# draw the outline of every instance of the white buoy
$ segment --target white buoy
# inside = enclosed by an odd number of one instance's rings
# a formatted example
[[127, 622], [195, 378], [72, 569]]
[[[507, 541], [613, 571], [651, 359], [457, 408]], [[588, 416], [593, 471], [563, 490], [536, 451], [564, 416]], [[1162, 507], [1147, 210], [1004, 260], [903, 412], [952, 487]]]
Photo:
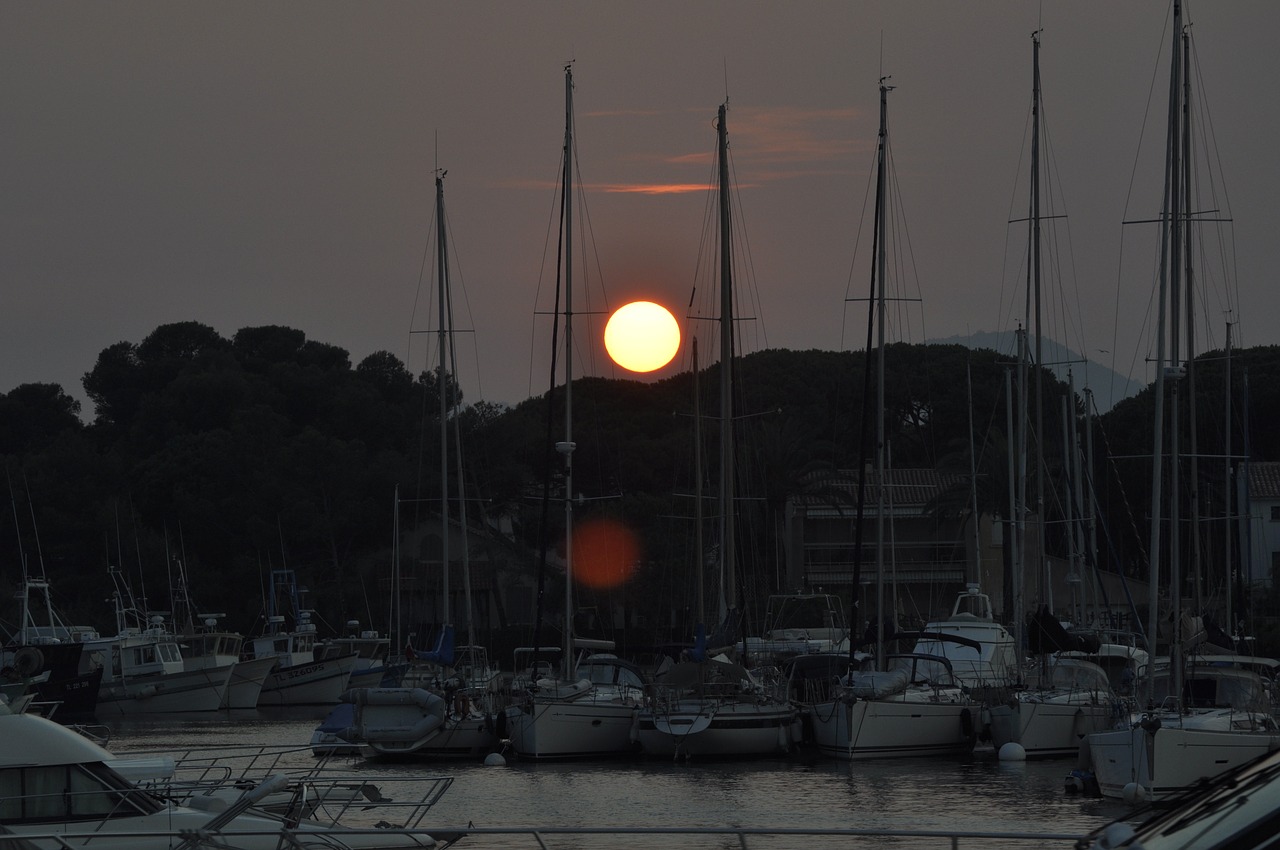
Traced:
[[1024, 747], [1019, 743], [1010, 741], [1001, 746], [998, 752], [998, 757], [1000, 761], [1026, 761], [1026, 753]]
[[1130, 782], [1125, 785], [1122, 790], [1122, 797], [1126, 803], [1133, 805], [1146, 801], [1146, 792], [1143, 786], [1135, 782]]
[[492, 752], [485, 757], [484, 762], [484, 766], [505, 766], [507, 762], [504, 756], [498, 752]]

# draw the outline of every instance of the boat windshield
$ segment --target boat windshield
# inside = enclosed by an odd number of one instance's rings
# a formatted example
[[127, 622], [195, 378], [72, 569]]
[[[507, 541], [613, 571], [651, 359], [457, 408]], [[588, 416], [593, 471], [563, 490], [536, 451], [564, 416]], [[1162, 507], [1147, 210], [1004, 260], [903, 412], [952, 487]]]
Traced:
[[1130, 840], [1119, 846], [1141, 847], [1145, 850], [1193, 850], [1228, 847], [1263, 847], [1274, 839], [1280, 823], [1280, 761], [1274, 753], [1265, 757], [1251, 769], [1245, 766], [1239, 773], [1220, 779], [1210, 791], [1197, 795], [1194, 799], [1143, 825]]
[[0, 769], [0, 823], [48, 823], [136, 816], [158, 812], [164, 805], [150, 794], [135, 787], [105, 765], [85, 763], [47, 766], [34, 766]]

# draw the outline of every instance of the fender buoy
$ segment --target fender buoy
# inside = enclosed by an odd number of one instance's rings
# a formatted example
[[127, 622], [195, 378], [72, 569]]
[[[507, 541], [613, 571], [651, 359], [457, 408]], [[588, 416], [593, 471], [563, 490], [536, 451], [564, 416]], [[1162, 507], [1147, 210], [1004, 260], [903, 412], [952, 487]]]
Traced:
[[19, 675], [24, 678], [34, 676], [44, 668], [45, 660], [42, 652], [38, 647], [27, 646], [16, 651], [13, 658], [13, 666]]

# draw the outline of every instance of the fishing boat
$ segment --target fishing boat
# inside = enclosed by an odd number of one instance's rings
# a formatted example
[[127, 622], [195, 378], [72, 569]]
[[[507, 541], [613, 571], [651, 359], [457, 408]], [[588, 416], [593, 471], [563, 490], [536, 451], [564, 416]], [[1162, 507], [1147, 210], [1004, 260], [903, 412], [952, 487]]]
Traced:
[[181, 643], [184, 670], [191, 671], [233, 665], [220, 709], [255, 709], [266, 678], [279, 661], [275, 657], [253, 658], [244, 656], [244, 636], [221, 627], [226, 613], [201, 613], [193, 601], [185, 565], [181, 558], [173, 559], [173, 574], [177, 584], [172, 591], [174, 620]]
[[86, 670], [101, 669], [102, 677], [95, 714], [100, 719], [105, 716], [144, 713], [215, 711], [222, 705], [230, 679], [233, 663], [191, 670], [186, 670], [179, 641], [161, 614], [141, 612], [116, 568], [109, 572], [116, 585], [113, 600], [117, 632], [112, 636], [86, 636], [83, 641]]
[[[326, 658], [316, 657], [317, 629], [311, 618], [312, 612], [302, 607], [296, 576], [291, 569], [272, 570], [268, 614], [265, 632], [249, 640], [249, 653], [255, 659], [274, 658], [276, 663], [264, 682], [257, 702], [261, 706], [336, 704], [346, 689], [357, 659], [356, 653]], [[286, 608], [292, 618], [291, 624], [286, 621]]]
[[34, 702], [44, 707], [43, 712], [57, 711], [62, 722], [88, 721], [94, 717], [104, 670], [90, 664], [84, 653], [86, 639], [99, 637], [93, 627], [68, 625], [53, 607], [49, 580], [24, 574], [23, 585], [17, 596], [21, 599], [21, 622], [10, 643], [0, 650], [0, 665], [18, 679], [41, 679], [31, 684], [35, 694]]

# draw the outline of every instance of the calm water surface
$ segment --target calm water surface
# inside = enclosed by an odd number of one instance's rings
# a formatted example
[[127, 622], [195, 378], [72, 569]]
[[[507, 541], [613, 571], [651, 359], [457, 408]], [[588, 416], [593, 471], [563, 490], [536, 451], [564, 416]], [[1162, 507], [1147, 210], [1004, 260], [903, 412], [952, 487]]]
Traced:
[[[466, 761], [386, 764], [347, 759], [333, 761], [343, 773], [388, 777], [450, 776], [454, 783], [425, 819], [423, 826], [707, 826], [926, 829], [969, 831], [1085, 833], [1128, 812], [1124, 804], [1065, 795], [1062, 780], [1074, 765], [1069, 759], [1001, 764], [989, 750], [966, 758], [892, 760], [851, 764], [815, 759], [677, 763], [647, 760], [604, 763], [532, 764], [511, 760], [501, 768]], [[109, 746], [114, 753], [173, 751], [220, 746], [306, 745], [324, 712], [320, 708], [263, 710], [212, 714], [142, 716], [113, 721]], [[289, 755], [286, 767], [311, 768], [316, 764], [308, 749]], [[993, 846], [970, 842], [961, 846]]]

